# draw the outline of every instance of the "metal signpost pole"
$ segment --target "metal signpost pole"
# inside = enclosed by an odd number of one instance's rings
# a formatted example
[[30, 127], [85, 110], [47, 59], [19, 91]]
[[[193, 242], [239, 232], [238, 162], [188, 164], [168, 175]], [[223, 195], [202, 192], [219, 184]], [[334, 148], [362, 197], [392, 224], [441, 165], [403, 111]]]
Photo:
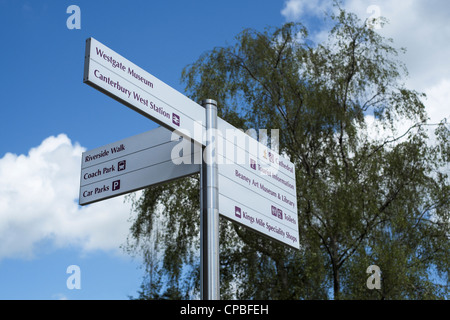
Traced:
[[202, 101], [202, 105], [206, 110], [206, 139], [207, 145], [202, 148], [203, 154], [201, 171], [201, 265], [201, 298], [204, 300], [219, 300], [220, 296], [219, 283], [219, 220], [219, 211], [218, 200], [219, 196], [218, 189], [218, 166], [216, 157], [217, 155], [217, 141], [214, 135], [217, 128], [217, 103], [213, 100], [209, 99]]

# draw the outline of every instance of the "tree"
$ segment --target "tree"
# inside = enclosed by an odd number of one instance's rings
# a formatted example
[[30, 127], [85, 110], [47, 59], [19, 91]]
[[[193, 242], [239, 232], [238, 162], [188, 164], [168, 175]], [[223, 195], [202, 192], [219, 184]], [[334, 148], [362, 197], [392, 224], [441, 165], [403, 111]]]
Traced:
[[[430, 126], [421, 99], [424, 95], [405, 87], [402, 80], [407, 73], [391, 40], [383, 38], [354, 15], [339, 8], [338, 14], [330, 16], [334, 24], [327, 42], [316, 45], [311, 44], [307, 30], [302, 24], [288, 23], [279, 28], [268, 28], [263, 32], [247, 29], [237, 36], [235, 45], [206, 52], [194, 63], [185, 68], [182, 78], [193, 101], [211, 97], [218, 101], [220, 116], [240, 129], [278, 128], [280, 133], [279, 149], [288, 155], [296, 167], [298, 214], [301, 250], [290, 249], [226, 220], [221, 221], [220, 232], [221, 294], [223, 298], [256, 299], [419, 299], [448, 298], [450, 185], [448, 174], [443, 169], [450, 162], [449, 129], [445, 119], [435, 127], [434, 143], [429, 142]], [[159, 208], [164, 214], [158, 242], [164, 258], [157, 270], [167, 276], [168, 288], [180, 298], [198, 295], [199, 279], [199, 189], [198, 176], [165, 185], [149, 188], [135, 204], [137, 215], [132, 227], [129, 248], [135, 252], [146, 252], [146, 247], [137, 245], [152, 235]], [[370, 290], [366, 285], [366, 268], [376, 264], [381, 270], [381, 290]]]

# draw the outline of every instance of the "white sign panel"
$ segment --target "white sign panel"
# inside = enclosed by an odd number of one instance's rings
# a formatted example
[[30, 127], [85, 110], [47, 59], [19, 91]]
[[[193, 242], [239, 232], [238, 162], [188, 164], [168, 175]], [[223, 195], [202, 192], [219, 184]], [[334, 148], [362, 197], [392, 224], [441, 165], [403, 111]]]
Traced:
[[[201, 148], [190, 146], [199, 153], [192, 155], [195, 164], [174, 165], [186, 156], [172, 157], [173, 149], [179, 141], [171, 141], [169, 130], [184, 135], [200, 144], [204, 144], [205, 128], [205, 109], [201, 106], [93, 38], [88, 38], [86, 44], [84, 82], [108, 95], [166, 128], [145, 133], [141, 135], [83, 153], [80, 195], [80, 204], [86, 204], [101, 200], [195, 173], [200, 171]], [[299, 241], [295, 173], [295, 167], [291, 162], [244, 133], [222, 119], [217, 119], [216, 141], [220, 144], [217, 148], [219, 204], [219, 213], [223, 216], [295, 248], [299, 248]]]
[[[299, 240], [295, 172], [295, 167], [290, 161], [274, 152], [241, 131], [236, 130], [234, 139], [232, 134], [226, 136], [222, 146], [218, 146], [219, 162], [218, 168], [219, 212], [222, 216], [295, 248], [299, 249]], [[221, 132], [226, 132], [225, 128], [231, 129], [231, 125], [222, 120], [218, 124]], [[234, 146], [234, 150], [229, 148]]]
[[174, 133], [175, 142], [171, 140], [172, 132], [162, 127], [101, 147], [83, 153], [81, 170], [79, 204], [84, 205], [138, 190], [149, 186], [187, 176], [199, 172], [200, 166], [194, 157], [195, 149], [200, 150], [191, 144], [191, 150], [192, 154], [188, 155], [181, 154], [176, 147], [180, 142], [180, 137]]
[[190, 134], [190, 138], [202, 143], [200, 134], [194, 137], [194, 129], [203, 129], [205, 121], [205, 109], [198, 104], [115, 52], [93, 38], [88, 38], [86, 44], [84, 82], [101, 91], [150, 119], [171, 130], [182, 130]]

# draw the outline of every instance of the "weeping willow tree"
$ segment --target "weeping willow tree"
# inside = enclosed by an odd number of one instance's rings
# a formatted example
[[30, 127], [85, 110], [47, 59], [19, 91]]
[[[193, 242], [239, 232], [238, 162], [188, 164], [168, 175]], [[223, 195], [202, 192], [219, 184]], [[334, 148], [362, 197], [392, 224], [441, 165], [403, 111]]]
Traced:
[[[300, 240], [300, 250], [291, 249], [224, 219], [220, 223], [220, 273], [221, 297], [227, 299], [425, 299], [448, 298], [450, 193], [448, 167], [450, 159], [449, 128], [445, 120], [438, 124], [429, 124], [423, 101], [424, 95], [405, 87], [403, 82], [407, 73], [391, 40], [383, 38], [353, 14], [340, 9], [338, 13], [329, 17], [333, 25], [327, 41], [315, 45], [308, 37], [308, 30], [300, 23], [290, 23], [263, 31], [245, 30], [237, 36], [234, 45], [214, 49], [205, 53], [195, 62], [184, 69], [182, 79], [191, 98], [196, 102], [210, 97], [218, 101], [219, 116], [240, 129], [279, 129], [279, 149], [295, 163]], [[131, 254], [143, 256], [146, 273], [137, 299], [189, 299], [199, 296], [199, 176], [192, 177], [146, 189], [141, 197], [133, 200], [134, 212], [127, 248]], [[369, 276], [366, 271], [370, 265], [377, 265], [381, 271], [381, 288], [370, 290], [366, 284]]]

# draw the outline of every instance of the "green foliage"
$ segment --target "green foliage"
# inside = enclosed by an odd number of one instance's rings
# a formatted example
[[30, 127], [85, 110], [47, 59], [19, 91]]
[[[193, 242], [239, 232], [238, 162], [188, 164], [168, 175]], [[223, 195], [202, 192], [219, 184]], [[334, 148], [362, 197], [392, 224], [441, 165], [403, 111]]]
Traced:
[[[406, 88], [401, 82], [407, 71], [397, 59], [398, 53], [391, 42], [370, 29], [353, 14], [340, 10], [338, 15], [330, 16], [334, 24], [327, 42], [312, 46], [307, 31], [301, 24], [289, 23], [279, 28], [268, 28], [263, 32], [245, 30], [237, 36], [235, 45], [207, 52], [183, 71], [182, 78], [192, 99], [213, 98], [218, 101], [220, 116], [240, 129], [276, 128], [280, 130], [280, 150], [288, 155], [296, 167], [296, 173], [300, 250], [290, 249], [225, 220], [220, 221], [221, 298], [260, 299], [427, 299], [448, 298], [450, 190], [448, 173], [443, 170], [450, 160], [449, 128], [445, 120], [438, 126], [432, 144], [429, 138], [429, 126], [421, 94]], [[199, 281], [199, 193], [198, 176], [147, 189], [141, 198], [134, 201], [136, 215], [127, 248], [131, 253], [143, 255], [149, 276], [144, 281], [140, 298], [191, 298], [198, 295]], [[381, 290], [368, 290], [366, 268], [374, 264], [380, 266], [382, 282]], [[408, 129], [399, 129], [399, 124], [410, 124]], [[371, 118], [376, 123], [375, 130], [367, 120]]]

